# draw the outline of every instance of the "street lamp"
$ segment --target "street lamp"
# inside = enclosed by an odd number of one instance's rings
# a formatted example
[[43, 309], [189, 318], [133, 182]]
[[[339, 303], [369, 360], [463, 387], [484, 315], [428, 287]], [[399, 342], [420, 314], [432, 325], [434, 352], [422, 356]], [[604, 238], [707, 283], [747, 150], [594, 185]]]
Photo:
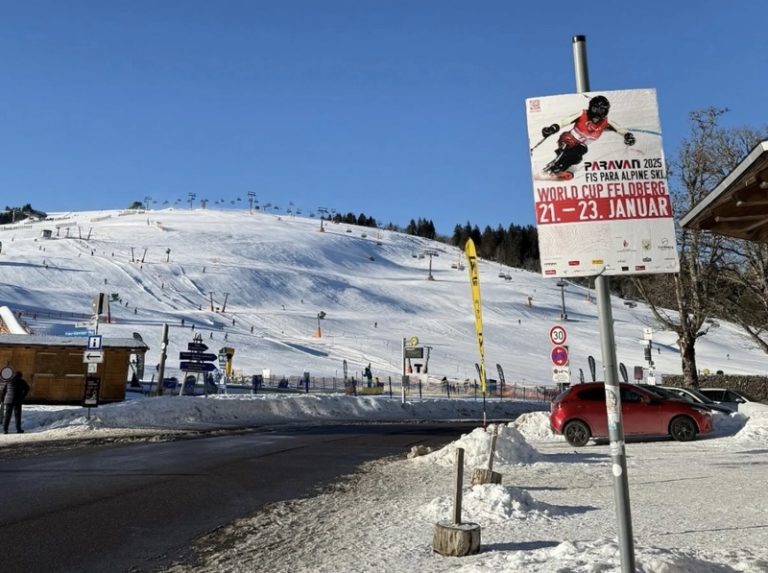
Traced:
[[324, 311], [320, 311], [317, 315], [317, 330], [316, 335], [319, 339], [322, 335], [320, 321], [325, 318], [326, 314]]
[[567, 284], [561, 279], [555, 284], [561, 288], [561, 297], [562, 305], [561, 320], [566, 320], [568, 319], [566, 311], [564, 295], [564, 288]]

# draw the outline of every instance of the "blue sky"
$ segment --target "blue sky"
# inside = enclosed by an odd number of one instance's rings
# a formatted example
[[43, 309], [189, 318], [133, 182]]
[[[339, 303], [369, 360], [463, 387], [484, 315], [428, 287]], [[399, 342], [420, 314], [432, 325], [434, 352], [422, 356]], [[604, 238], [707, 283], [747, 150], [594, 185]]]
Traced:
[[688, 112], [711, 105], [731, 108], [724, 124], [764, 126], [768, 52], [763, 33], [751, 23], [765, 21], [768, 6], [761, 2], [696, 2], [593, 3], [426, 0], [416, 1], [319, 0], [241, 1], [54, 1], [2, 2], [0, 88], [0, 208], [29, 202], [43, 211], [121, 208], [150, 196], [154, 207], [187, 206], [189, 193], [227, 207], [246, 206], [248, 192], [285, 210], [290, 201], [306, 215], [319, 206], [372, 216], [382, 223], [406, 224], [410, 218], [432, 218], [439, 232], [450, 234], [458, 222], [487, 226], [534, 223], [524, 98], [574, 92], [571, 37], [586, 34], [592, 90], [657, 88], [666, 154], [671, 155], [688, 128]]

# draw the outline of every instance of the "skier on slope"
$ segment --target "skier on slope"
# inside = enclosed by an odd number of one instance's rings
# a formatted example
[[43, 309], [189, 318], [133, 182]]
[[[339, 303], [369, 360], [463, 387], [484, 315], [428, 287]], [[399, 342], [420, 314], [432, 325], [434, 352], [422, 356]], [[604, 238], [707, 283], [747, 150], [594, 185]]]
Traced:
[[[565, 126], [574, 124], [568, 131], [563, 131], [558, 139], [558, 146], [556, 150], [556, 156], [544, 169], [544, 173], [559, 179], [573, 179], [573, 173], [567, 169], [581, 162], [588, 149], [588, 145], [600, 138], [605, 130], [613, 131], [623, 136], [625, 145], [630, 146], [635, 145], [635, 138], [632, 133], [609, 121], [607, 117], [610, 109], [610, 104], [606, 96], [598, 95], [590, 99], [587, 109], [568, 117], [560, 123]], [[542, 128], [542, 136], [546, 138], [557, 133], [562, 127], [556, 123]]]

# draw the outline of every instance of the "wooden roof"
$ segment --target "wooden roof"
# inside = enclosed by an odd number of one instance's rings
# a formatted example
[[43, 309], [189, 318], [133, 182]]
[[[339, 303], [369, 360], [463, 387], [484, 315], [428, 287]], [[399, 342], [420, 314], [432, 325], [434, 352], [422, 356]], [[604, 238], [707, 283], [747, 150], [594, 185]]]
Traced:
[[[80, 336], [78, 337], [62, 336], [10, 334], [8, 335], [0, 335], [0, 347], [5, 346], [30, 346], [66, 347], [79, 348], [85, 350], [87, 338]], [[150, 348], [147, 344], [135, 338], [110, 338], [104, 337], [102, 340], [102, 348], [113, 348], [128, 349], [140, 352], [145, 352]]]
[[763, 140], [747, 156], [722, 182], [679, 221], [682, 227], [710, 231], [723, 235], [747, 240], [763, 242], [768, 241], [768, 140]]

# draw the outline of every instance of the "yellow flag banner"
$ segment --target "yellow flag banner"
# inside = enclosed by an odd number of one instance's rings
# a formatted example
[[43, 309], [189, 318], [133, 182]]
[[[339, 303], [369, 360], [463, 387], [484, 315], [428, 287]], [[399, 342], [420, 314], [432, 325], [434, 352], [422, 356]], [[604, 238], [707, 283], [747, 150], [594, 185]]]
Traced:
[[475, 321], [477, 340], [480, 357], [480, 370], [479, 374], [482, 394], [486, 393], [486, 374], [484, 360], [484, 350], [483, 333], [482, 314], [479, 282], [478, 263], [476, 251], [474, 243], [472, 239], [468, 239], [465, 245], [465, 252], [468, 262], [468, 266]]

